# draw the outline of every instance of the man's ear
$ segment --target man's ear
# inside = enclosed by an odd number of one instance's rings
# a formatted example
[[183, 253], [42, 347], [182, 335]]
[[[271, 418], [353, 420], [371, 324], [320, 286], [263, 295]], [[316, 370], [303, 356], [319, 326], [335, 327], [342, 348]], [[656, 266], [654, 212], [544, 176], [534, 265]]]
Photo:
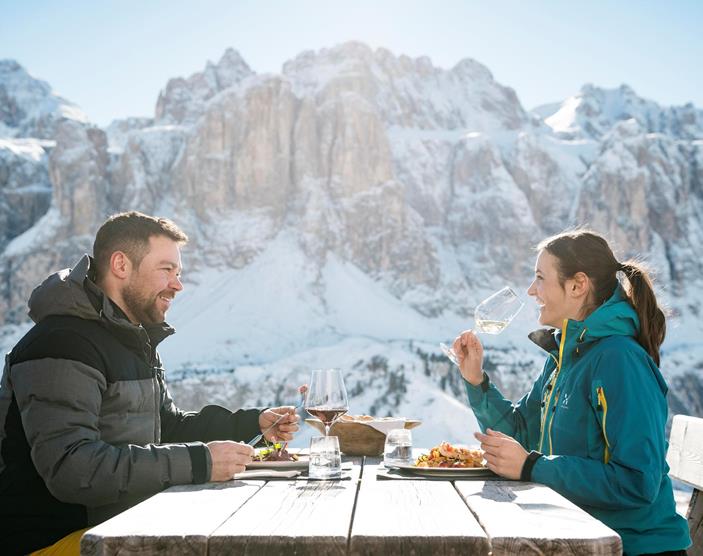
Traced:
[[130, 260], [124, 252], [120, 251], [114, 251], [110, 258], [110, 272], [118, 278], [123, 279], [128, 278], [132, 271], [133, 266]]
[[583, 272], [578, 272], [568, 281], [567, 294], [574, 298], [579, 298], [588, 295], [590, 290], [590, 278]]

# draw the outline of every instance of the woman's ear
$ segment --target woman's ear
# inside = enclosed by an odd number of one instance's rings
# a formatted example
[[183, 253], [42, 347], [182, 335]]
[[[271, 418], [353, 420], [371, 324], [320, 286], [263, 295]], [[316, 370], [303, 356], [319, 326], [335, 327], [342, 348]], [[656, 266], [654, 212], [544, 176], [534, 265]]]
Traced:
[[590, 278], [583, 272], [578, 272], [568, 281], [567, 294], [574, 298], [578, 298], [589, 295], [590, 290]]

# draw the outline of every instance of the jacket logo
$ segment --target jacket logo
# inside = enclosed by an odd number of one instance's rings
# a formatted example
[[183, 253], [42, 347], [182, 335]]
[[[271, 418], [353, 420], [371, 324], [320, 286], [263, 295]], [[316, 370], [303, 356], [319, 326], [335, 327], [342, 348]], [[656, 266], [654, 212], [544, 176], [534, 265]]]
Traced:
[[568, 410], [569, 395], [568, 393], [564, 393], [562, 398], [561, 407], [563, 408], [567, 408]]

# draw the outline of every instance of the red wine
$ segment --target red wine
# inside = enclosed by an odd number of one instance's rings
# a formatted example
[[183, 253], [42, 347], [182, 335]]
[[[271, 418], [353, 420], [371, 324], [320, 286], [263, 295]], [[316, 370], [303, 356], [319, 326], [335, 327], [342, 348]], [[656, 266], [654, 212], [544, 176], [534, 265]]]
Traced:
[[315, 407], [310, 407], [305, 409], [311, 416], [315, 417], [321, 421], [327, 426], [330, 426], [338, 417], [347, 413], [348, 408], [334, 408], [317, 406]]

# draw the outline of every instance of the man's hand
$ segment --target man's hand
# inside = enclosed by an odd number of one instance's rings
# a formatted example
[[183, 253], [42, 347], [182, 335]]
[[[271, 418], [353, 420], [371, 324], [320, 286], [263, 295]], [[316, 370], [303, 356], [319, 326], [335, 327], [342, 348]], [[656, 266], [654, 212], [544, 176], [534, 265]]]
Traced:
[[213, 441], [206, 444], [208, 448], [212, 459], [211, 481], [227, 481], [232, 479], [234, 474], [239, 473], [244, 471], [247, 464], [251, 462], [254, 454], [254, 449], [247, 444], [227, 440], [223, 441]]
[[468, 330], [461, 333], [454, 341], [452, 348], [457, 357], [462, 376], [471, 384], [475, 386], [479, 385], [483, 379], [482, 362], [483, 364], [483, 349], [481, 343], [473, 331]]
[[282, 441], [289, 441], [293, 438], [293, 434], [299, 430], [299, 418], [296, 412], [296, 408], [292, 406], [283, 406], [281, 407], [271, 408], [261, 413], [259, 417], [259, 425], [261, 431], [265, 431], [283, 415], [285, 415], [273, 428], [264, 435], [266, 439], [273, 442]]
[[484, 451], [484, 456], [487, 462], [487, 467], [497, 474], [510, 479], [520, 479], [521, 471], [529, 453], [515, 439], [500, 432], [487, 429], [486, 434], [482, 434], [478, 432], [474, 434], [475, 438], [481, 442], [481, 447]]

